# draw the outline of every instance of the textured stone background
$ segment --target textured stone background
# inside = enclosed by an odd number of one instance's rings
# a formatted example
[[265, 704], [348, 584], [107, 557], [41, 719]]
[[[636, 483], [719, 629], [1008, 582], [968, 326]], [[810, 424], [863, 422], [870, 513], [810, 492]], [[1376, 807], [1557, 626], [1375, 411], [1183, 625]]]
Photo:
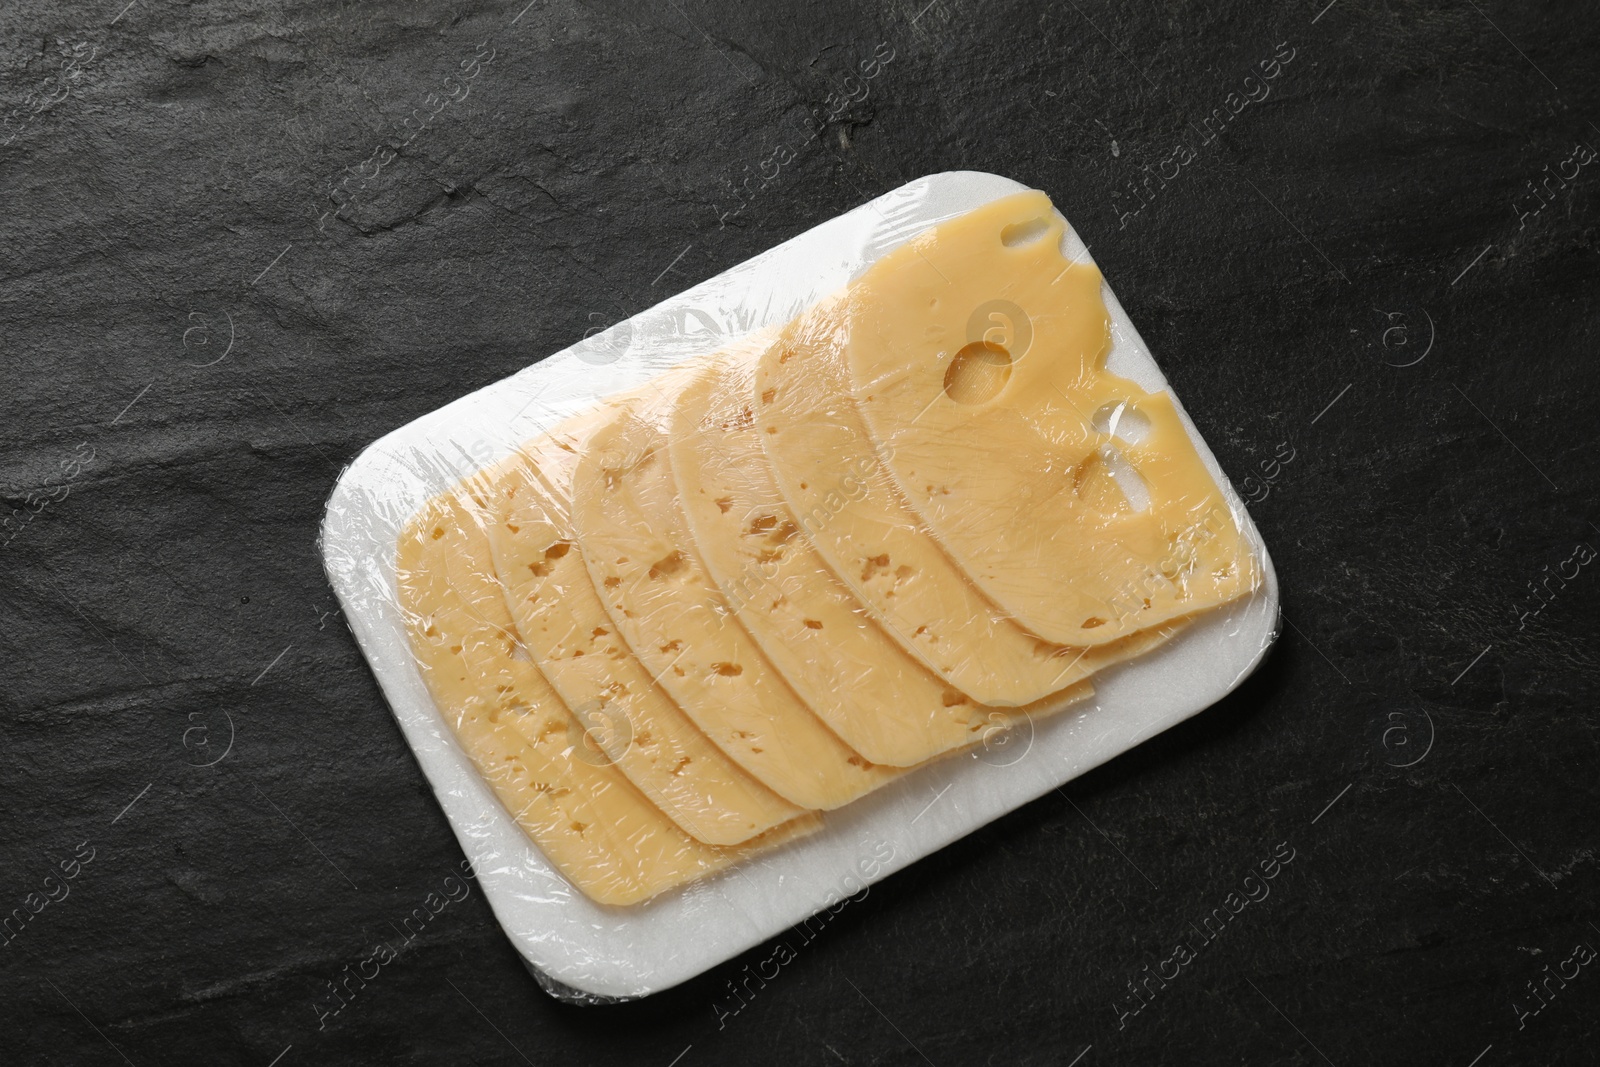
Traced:
[[[76, 849], [94, 859], [0, 951], [0, 1061], [8, 1063], [1068, 1064], [1325, 1063], [1588, 1063], [1597, 1056], [1600, 963], [1585, 967], [1538, 1012], [1527, 985], [1600, 936], [1596, 776], [1600, 562], [1536, 601], [1530, 587], [1600, 540], [1596, 508], [1597, 164], [1536, 199], [1530, 183], [1572, 168], [1575, 145], [1599, 146], [1595, 20], [1582, 6], [1467, 0], [1121, 5], [1100, 1], [757, 5], [718, 0], [365, 3], [11, 0], [0, 17], [0, 538], [0, 914], [21, 906]], [[1288, 628], [1266, 668], [1221, 706], [872, 889], [720, 1028], [727, 981], [774, 946], [641, 1004], [586, 1010], [554, 1004], [523, 971], [478, 893], [449, 907], [400, 960], [319, 1031], [314, 1002], [459, 862], [460, 853], [329, 594], [315, 546], [320, 510], [341, 465], [375, 437], [908, 179], [957, 167], [994, 170], [1047, 190], [1077, 226], [1253, 511], [1280, 568]], [[1282, 841], [1296, 852], [1272, 889], [1135, 1015], [1126, 991]], [[1230, 120], [1168, 183], [1157, 175], [1217, 108]], [[1293, 50], [1260, 103], [1229, 107], [1261, 60]], [[386, 144], [381, 170], [339, 215], [338, 185]], [[894, 54], [869, 82], [845, 81], [882, 44]], [[794, 156], [763, 189], [758, 171], [782, 147]], [[416, 137], [404, 121], [455, 95]]]

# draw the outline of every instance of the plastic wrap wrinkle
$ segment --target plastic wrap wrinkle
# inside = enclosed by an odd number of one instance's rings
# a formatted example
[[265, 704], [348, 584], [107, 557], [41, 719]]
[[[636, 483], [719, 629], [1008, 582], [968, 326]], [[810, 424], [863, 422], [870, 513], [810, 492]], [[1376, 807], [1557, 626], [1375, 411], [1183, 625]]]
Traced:
[[[328, 505], [323, 554], [346, 614], [506, 933], [550, 995], [575, 1003], [607, 1003], [664, 990], [752, 946], [1197, 712], [1234, 687], [1258, 664], [1278, 631], [1276, 578], [1248, 516], [1109, 289], [1093, 274], [1105, 372], [1159, 433], [1216, 487], [1214, 500], [1255, 572], [1232, 595], [1188, 596], [1093, 643], [1026, 610], [1026, 626], [997, 604], [1014, 593], [906, 475], [925, 469], [915, 443], [872, 427], [883, 373], [860, 374], [867, 329], [892, 319], [858, 297], [897, 248], [914, 269], [944, 270], [952, 297], [968, 304], [940, 321], [945, 337], [1005, 342], [992, 305], [1017, 293], [1001, 271], [967, 285], [941, 256], [933, 226], [1026, 191], [1006, 178], [962, 172], [917, 180], [510, 377], [419, 419], [369, 448], [347, 470]], [[750, 706], [731, 703], [706, 732], [703, 701], [685, 692], [627, 613], [651, 598], [603, 597], [606, 577], [690, 582], [705, 631], [688, 655], [717, 686], [751, 668], [781, 700], [816, 751], [841, 753], [850, 772], [809, 776], [818, 795], [782, 800], [737, 758]], [[1161, 508], [1161, 473], [1087, 411], [1076, 412], [1078, 460], [1114, 446], [1141, 483], [1112, 461], [1073, 485], [1074, 498], [1117, 516], [1149, 481]], [[661, 549], [645, 562], [596, 566], [567, 502], [584, 467], [635, 474], [615, 521], [595, 543]], [[640, 723], [664, 751], [724, 762], [706, 780], [746, 778], [740, 802], [679, 792], [637, 743]], [[785, 445], [761, 398], [777, 336], [807, 341], [804, 392], [793, 392]], [[699, 411], [676, 406], [689, 375], [718, 375], [694, 400], [710, 423], [743, 423], [738, 398], [755, 399], [759, 444], [733, 433], [714, 445], [676, 425]], [[1025, 379], [1027, 352], [1006, 364], [980, 349], [953, 379], [964, 404], [982, 410], [999, 384]], [[749, 499], [755, 530], [682, 498], [684, 486], [721, 481]], [[601, 452], [550, 450], [602, 402], [632, 389], [644, 398], [608, 409]], [[940, 338], [892, 334], [882, 343], [906, 363], [938, 361], [942, 388], [954, 346]], [[818, 496], [825, 522], [806, 523], [805, 473], [849, 473], [859, 498]], [[1087, 249], [1037, 193], [1050, 251], [1093, 272]], [[1165, 559], [1193, 571], [1228, 549], [1212, 536]], [[751, 612], [759, 590], [818, 605], [791, 615]], [[441, 515], [452, 547], [441, 565], [415, 533]], [[1032, 411], [1034, 437], [1062, 445], [1059, 408]], [[1049, 338], [1054, 309], [1030, 299], [1010, 301]], [[1024, 448], [1012, 468], [1050, 476], [1062, 464]], [[898, 571], [908, 557], [941, 577], [916, 589]], [[592, 654], [619, 664], [613, 674], [563, 672]], [[841, 688], [880, 694], [827, 693], [814, 662], [828, 659]], [[1133, 532], [1125, 535], [1133, 574], [1153, 557]], [[615, 682], [651, 696], [640, 706], [616, 706]], [[917, 627], [961, 621], [938, 648]], [[517, 514], [544, 523], [543, 533], [519, 541]], [[557, 601], [542, 613], [523, 602], [543, 589]], [[799, 531], [777, 536], [780, 506], [789, 509]], [[1060, 566], [1072, 553], [1039, 553], [1038, 567]], [[682, 621], [662, 613], [651, 629], [661, 635]], [[787, 546], [776, 571], [759, 554]], [[800, 810], [830, 806], [823, 821]], [[945, 456], [959, 474], [967, 457]]]

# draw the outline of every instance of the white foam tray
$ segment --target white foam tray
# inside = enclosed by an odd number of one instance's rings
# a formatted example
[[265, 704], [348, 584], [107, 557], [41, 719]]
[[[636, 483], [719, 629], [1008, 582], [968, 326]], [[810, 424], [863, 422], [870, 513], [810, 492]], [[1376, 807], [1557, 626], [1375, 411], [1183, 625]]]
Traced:
[[[906, 866], [1205, 709], [1239, 685], [1264, 657], [1277, 635], [1279, 598], [1275, 572], [1247, 511], [1186, 414], [1182, 416], [1196, 446], [1260, 554], [1266, 580], [1254, 595], [1206, 617], [1157, 652], [1095, 678], [1096, 697], [1079, 710], [1017, 732], [1004, 743], [935, 763], [827, 816], [819, 834], [630, 909], [596, 906], [571, 887], [530, 843], [477, 774], [435, 710], [412, 659], [395, 597], [395, 539], [406, 519], [430, 497], [509, 452], [512, 447], [609, 394], [635, 386], [669, 366], [765, 326], [781, 323], [846, 282], [872, 261], [926, 227], [1026, 187], [1001, 176], [953, 171], [919, 179], [817, 227], [634, 317], [398, 429], [364, 450], [342, 475], [328, 504], [321, 539], [326, 568], [350, 624], [501, 925], [546, 990], [561, 998], [591, 1003], [646, 995], [676, 985], [775, 936], [821, 909]], [[1152, 391], [1169, 387], [1132, 324], [1107, 286], [1113, 338], [1108, 368]], [[1087, 249], [1069, 226], [1064, 252], [1087, 262]], [[859, 857], [887, 855], [874, 877], [862, 878]], [[1061, 879], [1081, 877], [1068, 867]]]

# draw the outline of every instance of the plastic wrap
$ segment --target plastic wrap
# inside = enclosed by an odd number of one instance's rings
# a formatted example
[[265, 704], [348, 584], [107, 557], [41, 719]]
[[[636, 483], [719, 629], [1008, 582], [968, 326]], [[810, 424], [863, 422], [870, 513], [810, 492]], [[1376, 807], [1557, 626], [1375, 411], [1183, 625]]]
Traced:
[[638, 997], [672, 986], [770, 937], [1212, 704], [1252, 671], [1277, 635], [1276, 576], [1248, 515], [1078, 239], [1045, 197], [995, 175], [952, 172], [918, 180], [383, 438], [350, 465], [328, 503], [322, 550], [347, 616], [504, 929], [548, 993], [582, 1004]]

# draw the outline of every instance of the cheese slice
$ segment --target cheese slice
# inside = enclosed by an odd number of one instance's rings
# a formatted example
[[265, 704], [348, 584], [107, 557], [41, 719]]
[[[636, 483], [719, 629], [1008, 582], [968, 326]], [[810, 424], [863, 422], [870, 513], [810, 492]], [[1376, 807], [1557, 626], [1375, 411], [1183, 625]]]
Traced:
[[[675, 406], [669, 435], [672, 469], [697, 550], [745, 627], [795, 691], [850, 746], [873, 762], [908, 767], [975, 742], [1011, 715], [975, 701], [950, 686], [889, 638], [827, 566], [799, 525], [780, 492], [765, 455], [755, 418], [754, 360], [731, 353], [708, 364], [683, 391]], [[1053, 714], [1092, 694], [1092, 686], [1085, 682], [1025, 709], [1037, 715]]]
[[899, 493], [879, 457], [846, 385], [837, 342], [843, 301], [831, 299], [792, 322], [760, 357], [754, 383], [755, 412], [765, 452], [784, 496], [818, 552], [887, 633], [956, 689], [980, 703], [998, 706], [1028, 706], [1122, 659], [1148, 651], [1147, 643], [1134, 640], [1093, 650], [1051, 644], [1024, 629], [978, 591], [939, 546]]
[[[1193, 445], [1169, 394], [1151, 394], [1105, 370], [1110, 328], [1096, 267], [1067, 261], [1059, 250], [1065, 226], [1043, 192], [1011, 195], [940, 225], [879, 260], [853, 283], [832, 343], [843, 343], [850, 390], [900, 492], [979, 589], [1028, 629], [1051, 641], [1076, 645], [1102, 645], [1156, 624], [1225, 603], [1256, 587], [1261, 571], [1223, 496]], [[1118, 487], [1117, 469], [1137, 475], [1142, 508]]]
[[631, 904], [720, 869], [817, 826], [815, 818], [794, 821], [743, 847], [719, 848], [703, 844], [683, 832], [608, 762], [578, 759], [571, 741], [576, 725], [563, 704], [531, 664], [518, 656], [518, 641], [493, 572], [489, 547], [469, 507], [454, 490], [430, 502], [401, 532], [397, 561], [399, 601], [419, 671], [446, 724], [507, 810], [563, 876], [586, 895], [601, 904]]
[[827, 728], [784, 681], [740, 624], [695, 551], [677, 494], [667, 453], [666, 422], [685, 377], [680, 372], [655, 379], [661, 396], [630, 406], [596, 433], [579, 462], [574, 481], [573, 526], [593, 581], [612, 620], [642, 664], [715, 744], [767, 787], [802, 808], [834, 809], [892, 779], [899, 771], [872, 764]]
[[526, 443], [493, 480], [484, 524], [512, 618], [534, 662], [586, 730], [579, 757], [609, 759], [664, 812], [692, 836], [712, 844], [738, 844], [802, 814], [802, 810], [763, 787], [706, 738], [639, 664], [611, 621], [595, 589], [570, 526], [571, 480], [590, 433], [607, 418], [604, 409], [564, 424], [550, 434]]

